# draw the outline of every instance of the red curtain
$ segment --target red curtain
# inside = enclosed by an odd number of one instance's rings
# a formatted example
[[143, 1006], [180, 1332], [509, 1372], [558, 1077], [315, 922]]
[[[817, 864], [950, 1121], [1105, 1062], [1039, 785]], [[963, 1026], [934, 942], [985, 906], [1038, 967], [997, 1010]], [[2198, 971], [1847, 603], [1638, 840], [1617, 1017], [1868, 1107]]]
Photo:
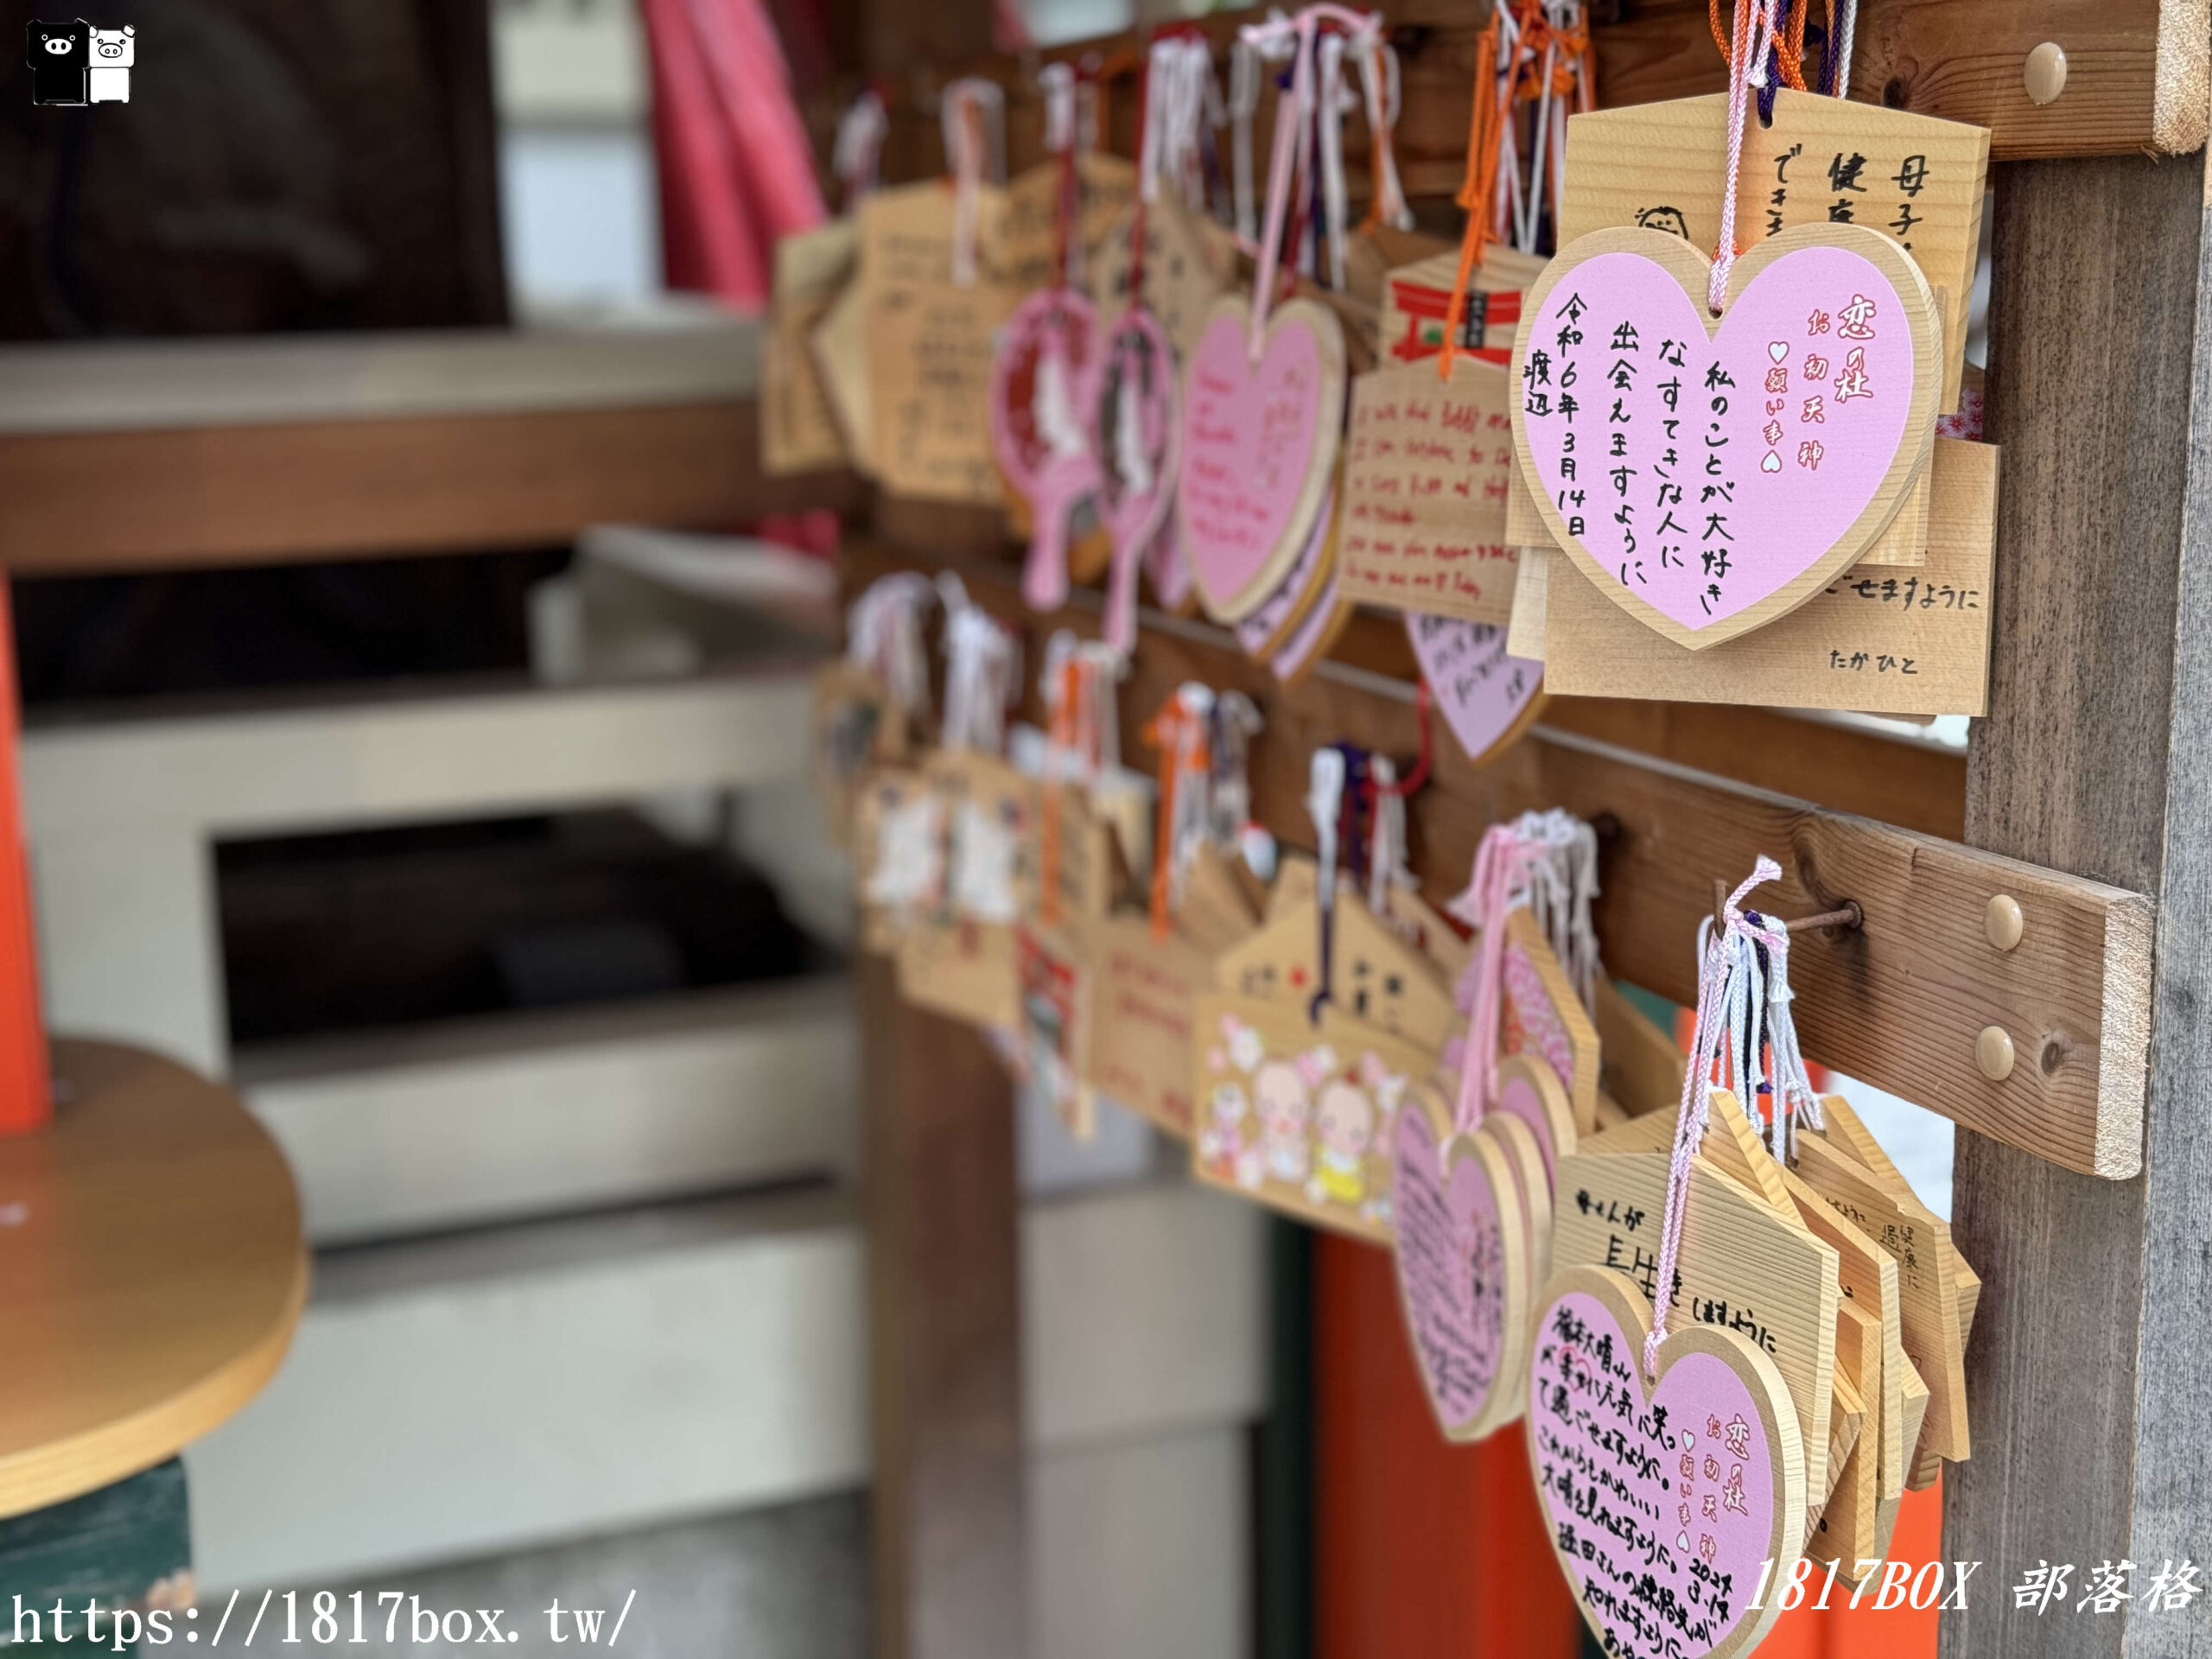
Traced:
[[825, 217], [823, 199], [780, 42], [762, 0], [640, 0], [655, 87], [652, 127], [658, 172], [664, 281], [670, 288], [710, 294], [739, 309], [758, 310], [771, 292], [773, 243], [785, 233], [813, 227]]

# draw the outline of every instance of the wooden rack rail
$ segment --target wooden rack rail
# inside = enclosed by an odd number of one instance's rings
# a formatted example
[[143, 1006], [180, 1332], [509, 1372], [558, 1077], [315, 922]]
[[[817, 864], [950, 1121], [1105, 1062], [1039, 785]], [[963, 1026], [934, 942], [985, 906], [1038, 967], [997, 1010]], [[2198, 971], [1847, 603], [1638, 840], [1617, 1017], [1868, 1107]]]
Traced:
[[[1993, 160], [2193, 151], [2205, 143], [2211, 28], [2202, 0], [1860, 0], [1853, 92], [1860, 99], [1991, 128]], [[1449, 200], [1463, 175], [1476, 42], [1487, 13], [1478, 0], [1414, 0], [1382, 6], [1403, 61], [1404, 98], [1395, 149], [1408, 194]], [[1044, 159], [1042, 107], [1029, 67], [1004, 55], [931, 48], [912, 34], [957, 20], [914, 17], [896, 24], [871, 71], [886, 91], [893, 130], [883, 152], [887, 176], [898, 182], [944, 170], [935, 91], [955, 74], [980, 74], [1001, 83], [1007, 96], [1009, 165], [1016, 170]], [[1600, 97], [1607, 108], [1722, 91], [1726, 72], [1712, 37], [1706, 0], [1627, 0], [1592, 11], [1621, 15], [1594, 29]], [[2048, 42], [2064, 53], [2063, 91], [2044, 105], [2029, 98], [2024, 67], [2031, 53]], [[1040, 59], [1123, 58], [1141, 49], [1146, 35], [1134, 31], [1047, 49]], [[1123, 97], [1111, 109], [1114, 148], [1134, 154], [1135, 99]], [[1198, 26], [1224, 43], [1261, 10], [1218, 12]], [[849, 87], [811, 111], [814, 126], [826, 131]], [[1364, 135], [1348, 131], [1348, 155], [1362, 156]]]
[[[1597, 918], [1609, 971], [1685, 1004], [1696, 1000], [1694, 940], [1716, 878], [1739, 880], [1764, 852], [1783, 866], [1783, 881], [1758, 896], [1782, 914], [1811, 914], [1856, 900], [1865, 915], [1859, 930], [1829, 930], [1792, 953], [1798, 1023], [1809, 1053], [1981, 1132], [2082, 1172], [2125, 1179], [2139, 1170], [2152, 907], [2142, 897], [1734, 782], [1541, 724], [1492, 766], [1477, 768], [1440, 732], [1429, 784], [1408, 803], [1414, 861], [1435, 899], [1458, 891], [1485, 827], [1523, 810], [1560, 805], [1607, 828]], [[1419, 743], [1410, 684], [1332, 661], [1290, 689], [1243, 654], [1225, 629], [1147, 613], [1143, 644], [1122, 688], [1122, 730], [1135, 732], [1184, 680], [1245, 691], [1268, 722], [1250, 763], [1255, 816], [1282, 840], [1311, 849], [1314, 837], [1304, 804], [1306, 760], [1315, 747], [1341, 741], [1406, 757]], [[1096, 638], [1101, 608], [1093, 597], [1043, 619], [1024, 610], [1014, 568], [972, 560], [956, 566], [973, 599], [1027, 636], [1025, 661], [1041, 662], [1045, 634], [1058, 626]], [[1976, 1064], [1976, 1039], [1994, 1026], [2028, 1058], [1995, 1082]], [[1986, 907], [2010, 896], [2030, 919], [2017, 948], [2001, 950], [1986, 936]], [[912, 564], [897, 550], [867, 543], [848, 550], [847, 572], [858, 582]]]

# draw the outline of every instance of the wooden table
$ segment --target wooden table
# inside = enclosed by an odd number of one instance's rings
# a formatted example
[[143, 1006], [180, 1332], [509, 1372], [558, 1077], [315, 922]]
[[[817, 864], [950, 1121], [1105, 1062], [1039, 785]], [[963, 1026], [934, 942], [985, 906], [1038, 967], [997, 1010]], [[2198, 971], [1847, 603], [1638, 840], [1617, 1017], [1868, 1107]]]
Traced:
[[0, 1516], [16, 1516], [90, 1491], [162, 1462], [231, 1416], [266, 1383], [284, 1356], [304, 1302], [309, 1276], [294, 1183], [278, 1148], [232, 1093], [153, 1054], [109, 1043], [64, 1040], [54, 1044], [56, 1115], [50, 1132], [0, 1141], [0, 1304], [8, 1326], [7, 1362], [0, 1366]]

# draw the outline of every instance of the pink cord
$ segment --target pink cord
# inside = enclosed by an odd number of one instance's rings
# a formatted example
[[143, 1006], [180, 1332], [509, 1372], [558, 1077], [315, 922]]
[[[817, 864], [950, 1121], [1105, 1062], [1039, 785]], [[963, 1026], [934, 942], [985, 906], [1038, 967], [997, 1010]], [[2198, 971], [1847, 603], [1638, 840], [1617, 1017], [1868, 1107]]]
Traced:
[[1455, 1111], [1455, 1126], [1462, 1134], [1473, 1129], [1496, 1097], [1499, 1022], [1501, 1018], [1505, 922], [1514, 892], [1527, 882], [1530, 862], [1543, 854], [1541, 845], [1521, 836], [1511, 823], [1501, 823], [1489, 829], [1480, 842], [1469, 888], [1454, 909], [1465, 918], [1471, 915], [1480, 930], [1474, 963], [1474, 995], [1461, 1065], [1461, 1084]]
[[1737, 0], [1730, 72], [1726, 182], [1721, 210], [1720, 231], [1709, 278], [1708, 302], [1713, 315], [1719, 315], [1725, 308], [1732, 265], [1738, 254], [1735, 235], [1743, 142], [1748, 110], [1753, 91], [1764, 83], [1771, 46], [1773, 0]]

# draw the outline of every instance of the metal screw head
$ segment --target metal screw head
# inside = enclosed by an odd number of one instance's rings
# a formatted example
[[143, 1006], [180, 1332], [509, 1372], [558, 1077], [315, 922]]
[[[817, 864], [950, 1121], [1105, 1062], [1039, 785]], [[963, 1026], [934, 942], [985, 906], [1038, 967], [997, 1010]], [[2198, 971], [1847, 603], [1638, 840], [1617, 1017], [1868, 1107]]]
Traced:
[[2069, 66], [2064, 50], [2055, 42], [2046, 41], [2034, 48], [2027, 56], [2024, 68], [2024, 84], [2028, 98], [2037, 106], [2048, 105], [2059, 98], [2065, 86]]
[[2011, 951], [2018, 944], [2024, 933], [2024, 921], [2023, 912], [2018, 901], [2009, 894], [1999, 894], [1988, 900], [1985, 918], [1986, 935], [1991, 945], [1999, 951]]
[[1978, 1036], [1975, 1047], [1976, 1062], [1985, 1076], [1993, 1081], [2002, 1081], [2012, 1073], [2015, 1061], [2015, 1048], [2012, 1038], [2002, 1027], [1993, 1025], [1984, 1028]]

